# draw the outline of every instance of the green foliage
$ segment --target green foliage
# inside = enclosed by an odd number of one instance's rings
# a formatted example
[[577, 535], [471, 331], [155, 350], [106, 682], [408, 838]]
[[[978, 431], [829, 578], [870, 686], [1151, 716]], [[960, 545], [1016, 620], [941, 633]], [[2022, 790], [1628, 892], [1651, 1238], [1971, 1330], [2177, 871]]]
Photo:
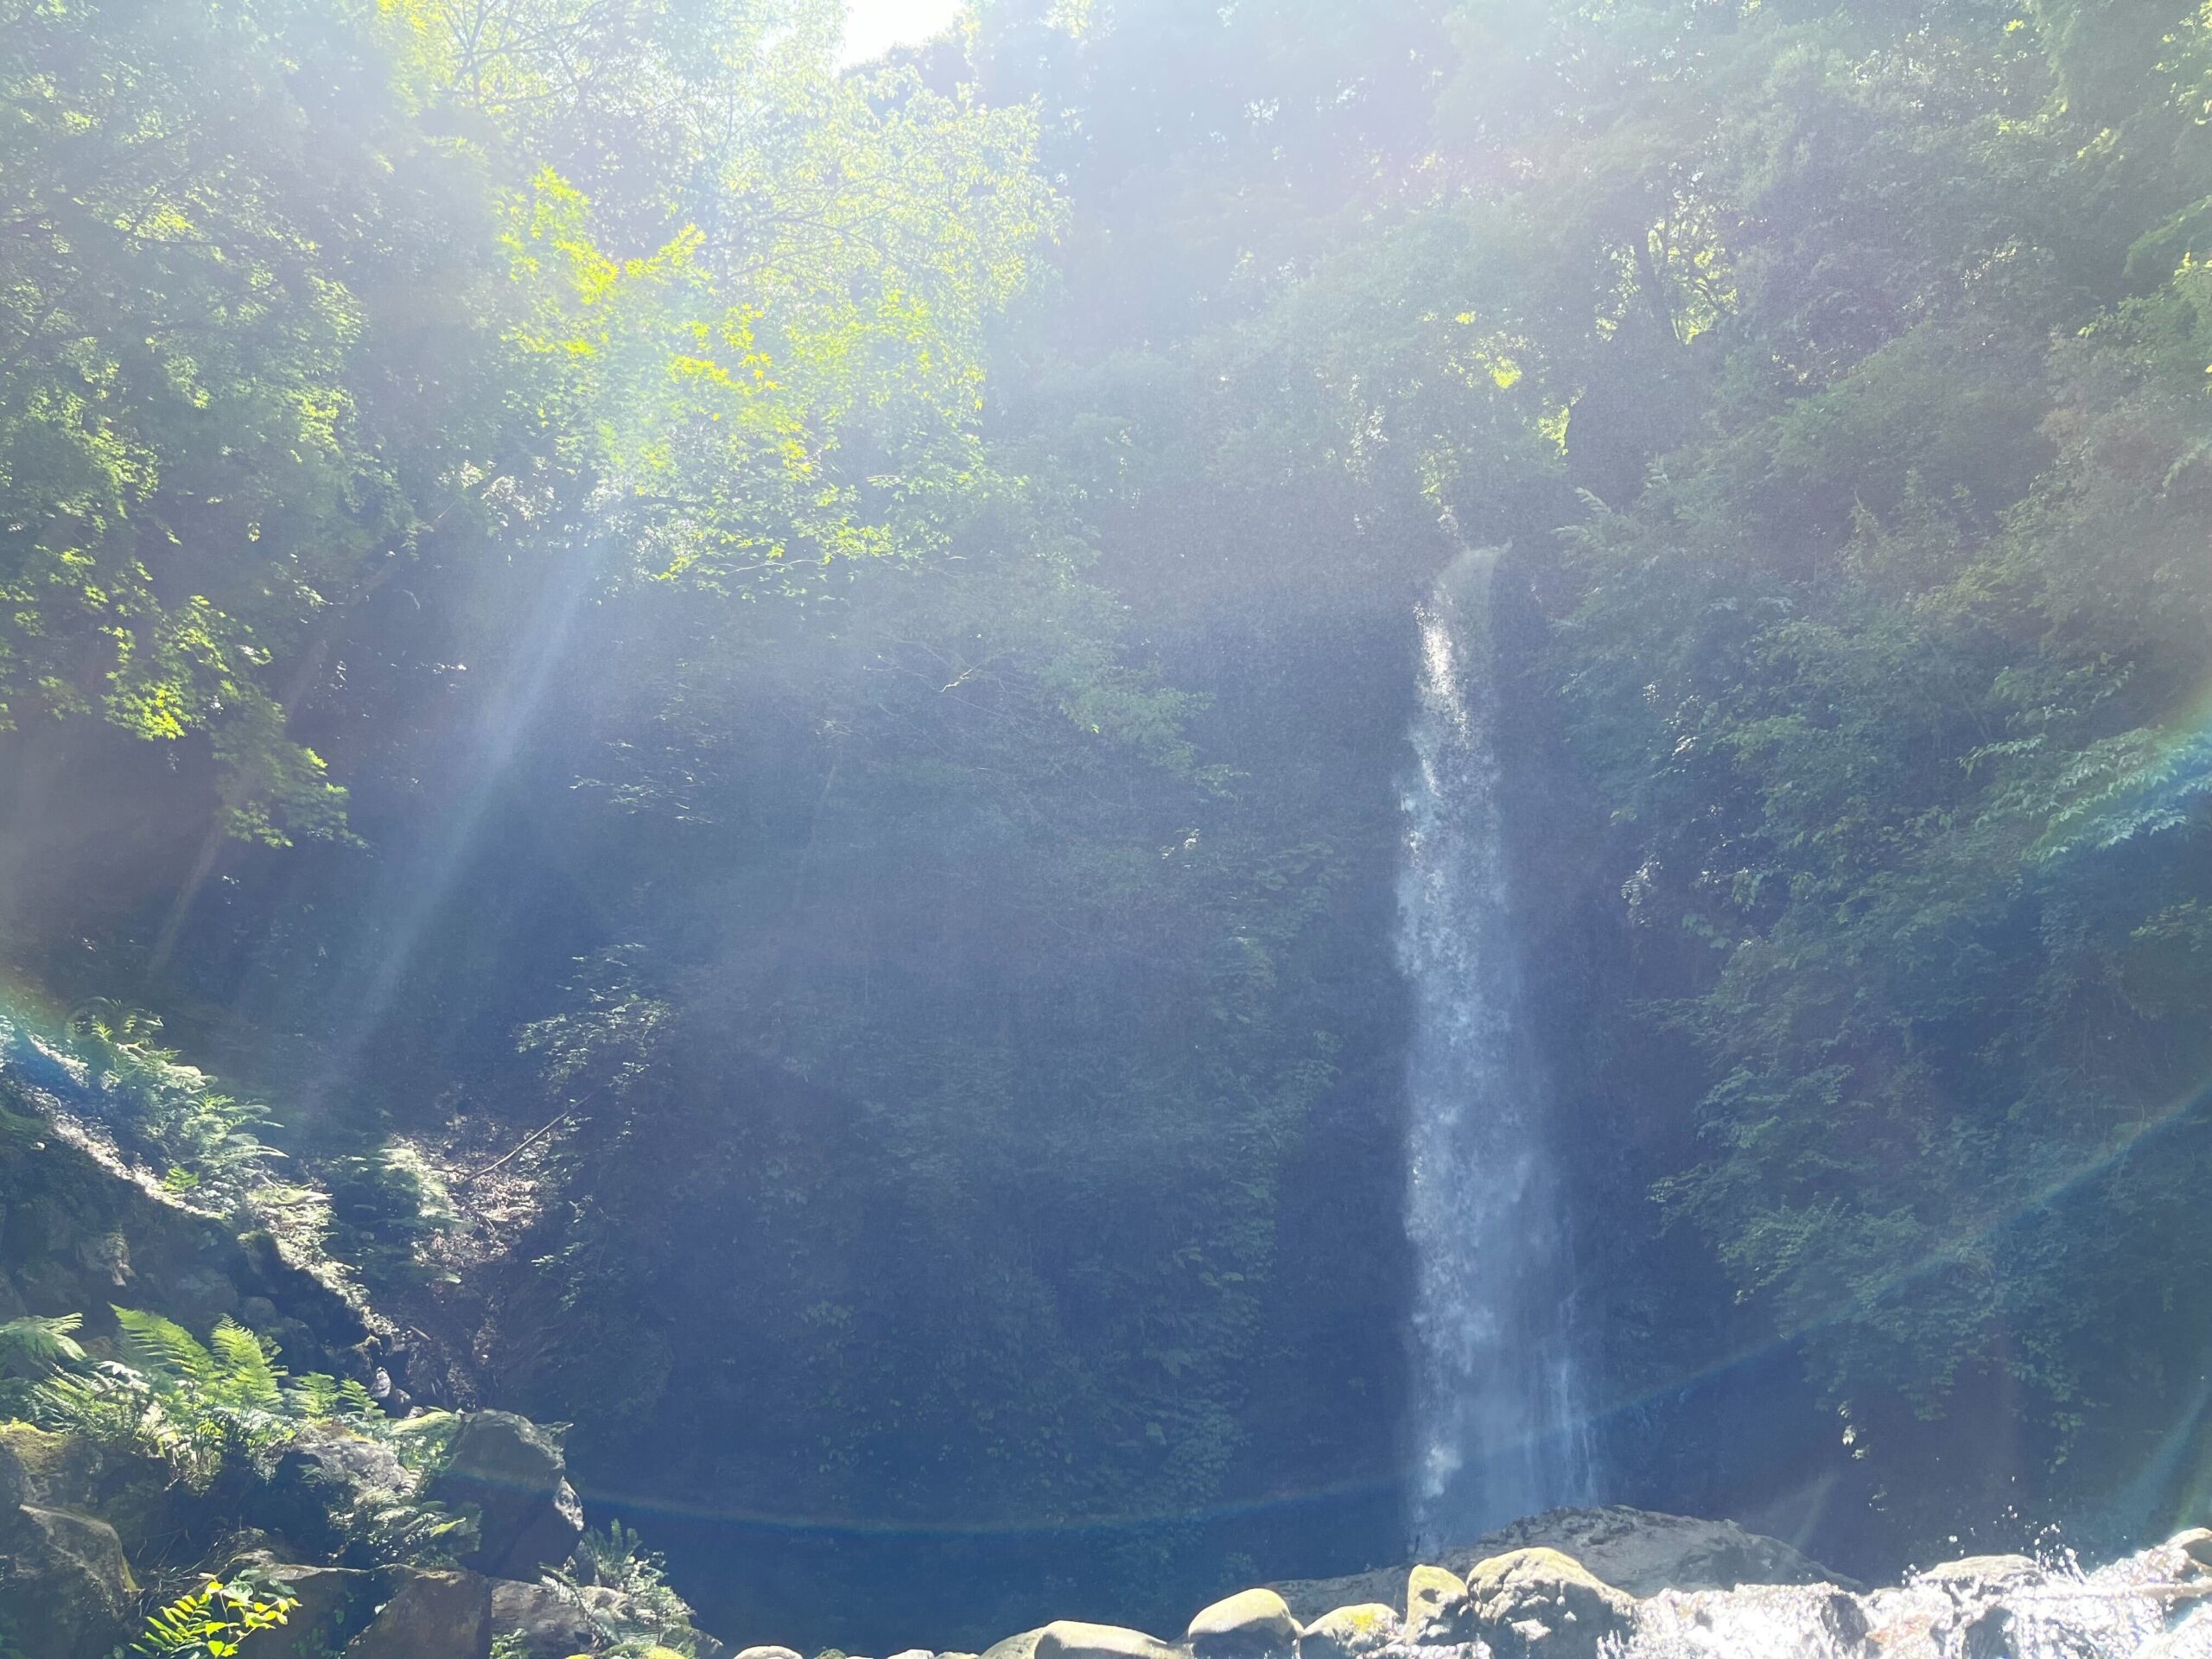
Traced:
[[[77, 1320], [22, 1321], [0, 1327], [0, 1348], [52, 1356], [30, 1362], [28, 1383], [0, 1382], [0, 1405], [14, 1398], [38, 1424], [158, 1459], [190, 1490], [207, 1494], [235, 1460], [251, 1479], [267, 1478], [282, 1452], [306, 1430], [354, 1435], [390, 1446], [418, 1478], [435, 1471], [449, 1446], [456, 1420], [433, 1414], [398, 1423], [387, 1418], [359, 1382], [315, 1373], [289, 1378], [260, 1338], [230, 1320], [219, 1321], [204, 1345], [176, 1323], [153, 1314], [118, 1308], [118, 1360], [95, 1360], [67, 1338]], [[332, 1497], [330, 1521], [345, 1541], [345, 1556], [365, 1566], [451, 1566], [477, 1545], [476, 1519], [410, 1495], [370, 1486]], [[640, 1586], [646, 1586], [657, 1560], [636, 1553]], [[58, 1327], [49, 1347], [47, 1327]]]
[[[2118, 302], [2120, 250], [2189, 206], [2196, 188], [2150, 143], [2107, 144], [2100, 127], [2159, 131], [2189, 67], [2149, 9], [2045, 7], [2036, 27], [1988, 31], [1967, 11], [1931, 15], [1910, 44], [1872, 9], [1815, 24], [1762, 12], [1669, 86], [1717, 225], [1737, 286], [1698, 386], [1694, 423], [1675, 427], [1563, 530], [1561, 556], [1534, 567], [1554, 613], [1548, 670], [1571, 749], [1613, 819], [1609, 859], [1656, 1030], [1623, 1042], [1689, 1039], [1705, 1064], [1700, 1147], [1660, 1190], [1859, 1422], [1940, 1414], [1998, 1373], [2022, 1394], [2041, 1454], [2076, 1466], [2085, 1424], [2115, 1438], [2169, 1410], [2207, 1259], [2189, 1218], [2208, 1166], [2202, 1032], [2174, 994], [2212, 847], [2202, 689], [2212, 673], [2205, 536], [2202, 281], [2183, 239], [2136, 298]], [[1586, 416], [1667, 395], [1633, 363], [1618, 378], [1595, 357], [1567, 433], [1573, 474]], [[1622, 123], [1617, 142], [1640, 152], [1662, 135]]]
[[[665, 1558], [645, 1548], [638, 1533], [625, 1529], [617, 1518], [604, 1533], [588, 1529], [581, 1537], [566, 1570], [555, 1576], [569, 1587], [592, 1586], [617, 1591], [624, 1599], [622, 1620], [602, 1624], [603, 1632], [615, 1643], [645, 1636], [658, 1641], [677, 1632], [688, 1634], [692, 1610], [667, 1582]], [[579, 1597], [579, 1605], [592, 1605]]]
[[416, 1147], [395, 1137], [373, 1151], [325, 1160], [315, 1172], [327, 1190], [329, 1220], [324, 1244], [333, 1256], [349, 1264], [373, 1290], [423, 1281], [421, 1247], [453, 1227], [457, 1216], [442, 1176]]
[[39, 1386], [61, 1372], [84, 1364], [87, 1356], [73, 1337], [81, 1325], [81, 1316], [72, 1314], [51, 1318], [30, 1316], [0, 1323], [0, 1418], [20, 1417], [29, 1410]]
[[259, 1105], [223, 1094], [206, 1074], [158, 1044], [159, 1018], [99, 998], [80, 1007], [67, 1021], [42, 1033], [26, 1022], [0, 1017], [0, 1076], [33, 1086], [41, 1095], [111, 1138], [126, 1158], [149, 1166], [168, 1192], [226, 1216], [245, 1214], [252, 1197], [271, 1184], [267, 1165], [281, 1154], [257, 1134], [271, 1122]]
[[188, 1593], [149, 1614], [143, 1633], [132, 1645], [131, 1652], [150, 1656], [172, 1656], [175, 1659], [231, 1659], [251, 1636], [284, 1626], [299, 1602], [282, 1584], [263, 1584], [245, 1577], [230, 1580], [211, 1580], [201, 1590]]
[[0, 1324], [0, 1371], [12, 1377], [37, 1380], [58, 1370], [83, 1363], [86, 1356], [73, 1336], [81, 1326], [81, 1315], [72, 1314], [54, 1317], [29, 1316]]
[[[0, 722], [95, 720], [184, 753], [228, 834], [270, 843], [342, 833], [346, 791], [294, 729], [301, 705], [353, 701], [340, 653], [377, 663], [371, 696], [440, 685], [446, 660], [358, 632], [391, 585], [499, 575], [514, 551], [620, 543], [627, 574], [724, 588], [786, 585], [786, 568], [940, 546], [937, 519], [976, 469], [982, 321], [1022, 288], [1051, 204], [1031, 167], [1032, 118], [944, 96], [910, 73], [838, 76], [828, 0], [730, 0], [622, 15], [561, 2], [321, 7], [232, 1], [187, 15], [145, 0], [16, 5], [0, 63], [0, 97], [18, 118], [0, 215], [12, 230], [0, 260]], [[607, 98], [622, 108], [623, 164], [609, 164]]]
[[218, 1322], [206, 1346], [175, 1322], [146, 1313], [117, 1307], [120, 1360], [62, 1359], [30, 1391], [34, 1415], [44, 1427], [73, 1431], [156, 1457], [196, 1490], [209, 1487], [231, 1456], [263, 1462], [306, 1424], [334, 1421], [381, 1433], [385, 1419], [359, 1383], [313, 1374], [293, 1382], [274, 1362], [262, 1338], [227, 1319]]

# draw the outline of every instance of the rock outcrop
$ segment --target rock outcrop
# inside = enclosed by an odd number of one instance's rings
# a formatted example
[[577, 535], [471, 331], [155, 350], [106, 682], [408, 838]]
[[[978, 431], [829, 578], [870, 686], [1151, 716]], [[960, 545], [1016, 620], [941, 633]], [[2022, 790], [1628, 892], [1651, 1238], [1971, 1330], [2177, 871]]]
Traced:
[[137, 1590], [117, 1531], [105, 1521], [70, 1510], [20, 1503], [0, 1517], [0, 1625], [22, 1659], [104, 1659], [134, 1630]]
[[327, 1284], [285, 1261], [265, 1233], [239, 1236], [223, 1220], [193, 1207], [123, 1165], [71, 1105], [73, 1080], [58, 1065], [44, 1088], [13, 1072], [0, 1076], [0, 1113], [24, 1130], [9, 1136], [0, 1163], [0, 1203], [9, 1224], [0, 1234], [0, 1320], [21, 1315], [81, 1313], [94, 1336], [111, 1330], [111, 1305], [156, 1309], [201, 1332], [219, 1317], [235, 1318], [275, 1342], [293, 1370], [355, 1370], [340, 1362], [370, 1338], [360, 1313]]
[[[1552, 1510], [1498, 1529], [1469, 1544], [1441, 1548], [1433, 1563], [1464, 1578], [1478, 1561], [1527, 1548], [1552, 1548], [1580, 1562], [1599, 1579], [1636, 1598], [1663, 1591], [1731, 1590], [1740, 1585], [1832, 1583], [1857, 1589], [1856, 1582], [1810, 1560], [1783, 1541], [1752, 1533], [1734, 1522], [1668, 1515], [1620, 1506]], [[1399, 1602], [1408, 1569], [1402, 1565], [1325, 1580], [1279, 1582], [1269, 1586], [1282, 1595], [1294, 1616], [1308, 1623], [1335, 1609], [1358, 1605]]]
[[301, 1431], [277, 1458], [269, 1478], [253, 1491], [246, 1505], [248, 1519], [254, 1524], [317, 1554], [336, 1554], [345, 1544], [343, 1517], [365, 1503], [401, 1502], [415, 1494], [416, 1478], [403, 1465], [391, 1446], [333, 1424]]
[[556, 1438], [523, 1416], [490, 1410], [465, 1417], [454, 1440], [446, 1465], [424, 1490], [426, 1498], [454, 1508], [473, 1507], [480, 1517], [480, 1543], [465, 1564], [492, 1577], [530, 1580], [544, 1567], [565, 1563], [584, 1529], [581, 1503], [565, 1478], [565, 1463]]
[[396, 1590], [367, 1627], [345, 1647], [342, 1659], [485, 1659], [492, 1643], [490, 1583], [480, 1575], [464, 1571], [409, 1570], [399, 1574]]
[[503, 1580], [492, 1585], [492, 1618], [495, 1633], [518, 1633], [524, 1637], [533, 1659], [569, 1659], [569, 1656], [589, 1653], [603, 1644], [602, 1632], [578, 1597], [571, 1592], [546, 1584]]

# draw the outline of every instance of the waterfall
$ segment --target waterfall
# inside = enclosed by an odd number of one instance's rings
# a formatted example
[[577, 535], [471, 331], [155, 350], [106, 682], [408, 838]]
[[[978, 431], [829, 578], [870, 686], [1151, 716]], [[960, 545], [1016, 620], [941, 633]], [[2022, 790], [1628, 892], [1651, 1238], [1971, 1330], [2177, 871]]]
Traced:
[[1461, 553], [1421, 611], [1421, 696], [1410, 734], [1417, 766], [1404, 796], [1405, 839], [1399, 886], [1398, 955], [1414, 997], [1408, 1069], [1408, 1230], [1415, 1260], [1414, 1429], [1418, 1461], [1417, 1541], [1432, 1545], [1470, 1541], [1491, 1526], [1552, 1506], [1589, 1500], [1588, 1436], [1578, 1414], [1571, 1336], [1567, 1238], [1546, 1137], [1544, 1096], [1522, 1026], [1503, 839], [1491, 621], [1494, 550]]

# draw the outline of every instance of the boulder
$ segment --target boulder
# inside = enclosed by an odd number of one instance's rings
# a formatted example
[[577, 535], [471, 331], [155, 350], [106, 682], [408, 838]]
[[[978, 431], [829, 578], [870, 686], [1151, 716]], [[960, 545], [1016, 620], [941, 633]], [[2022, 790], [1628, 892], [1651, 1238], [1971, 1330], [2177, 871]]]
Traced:
[[790, 1648], [773, 1645], [759, 1645], [741, 1649], [734, 1656], [734, 1659], [803, 1659], [802, 1656]]
[[1037, 1634], [1033, 1659], [1180, 1659], [1175, 1649], [1152, 1637], [1130, 1629], [1062, 1619], [1048, 1624]]
[[251, 1650], [256, 1659], [314, 1659], [341, 1650], [346, 1640], [366, 1623], [372, 1613], [375, 1575], [353, 1569], [287, 1562], [265, 1548], [232, 1553], [218, 1569], [218, 1575], [228, 1580], [249, 1573], [255, 1583], [277, 1585], [299, 1601], [283, 1626], [257, 1635]]
[[1042, 1626], [1003, 1639], [986, 1649], [981, 1659], [1033, 1659], [1039, 1639], [1044, 1632]]
[[566, 1563], [584, 1529], [581, 1504], [566, 1479], [564, 1459], [556, 1438], [524, 1417], [488, 1410], [467, 1415], [455, 1433], [447, 1465], [424, 1491], [426, 1497], [454, 1509], [471, 1505], [480, 1516], [481, 1541], [466, 1565], [493, 1577], [533, 1581], [543, 1567]]
[[104, 1521], [126, 1539], [192, 1535], [203, 1503], [175, 1483], [169, 1469], [156, 1459], [120, 1446], [104, 1446], [88, 1435], [44, 1431], [22, 1422], [0, 1423], [0, 1514], [9, 1514], [20, 1503], [69, 1511]]
[[1382, 1603], [1369, 1603], [1333, 1610], [1305, 1627], [1299, 1648], [1302, 1659], [1360, 1659], [1395, 1642], [1402, 1624], [1395, 1610]]
[[399, 1569], [396, 1590], [369, 1624], [343, 1649], [344, 1659], [485, 1659], [492, 1641], [490, 1583], [473, 1572]]
[[900, 1651], [891, 1656], [889, 1659], [938, 1659], [934, 1650], [923, 1649], [912, 1649]]
[[18, 1503], [0, 1523], [0, 1630], [5, 1630], [21, 1659], [105, 1659], [134, 1630], [137, 1590], [116, 1531], [105, 1522], [67, 1510]]
[[1636, 1599], [1599, 1579], [1578, 1561], [1554, 1549], [1529, 1548], [1478, 1563], [1469, 1573], [1467, 1592], [1477, 1630], [1499, 1659], [1598, 1659], [1600, 1643], [1608, 1637], [1624, 1636], [1635, 1624]]
[[1458, 1645], [1475, 1639], [1467, 1586], [1459, 1575], [1446, 1568], [1432, 1565], [1417, 1565], [1409, 1571], [1406, 1586], [1405, 1641], [1414, 1645]]
[[98, 1466], [98, 1452], [90, 1441], [19, 1422], [0, 1423], [0, 1507], [11, 1508], [22, 1503], [83, 1509], [91, 1502]]
[[1185, 1643], [1198, 1659], [1273, 1659], [1294, 1654], [1301, 1630], [1281, 1597], [1271, 1589], [1249, 1589], [1215, 1603], [1196, 1614], [1188, 1627]]
[[2184, 1564], [2182, 1570], [2196, 1574], [2212, 1573], [2212, 1529], [2200, 1527], [2187, 1530], [2169, 1540], [2164, 1548], [2179, 1553]]
[[256, 1487], [247, 1506], [250, 1521], [322, 1554], [335, 1554], [343, 1548], [347, 1536], [338, 1518], [365, 1499], [372, 1503], [404, 1501], [412, 1494], [416, 1481], [389, 1446], [334, 1425], [319, 1425], [302, 1430], [280, 1454], [267, 1482]]
[[491, 1586], [491, 1620], [494, 1637], [518, 1631], [526, 1637], [533, 1659], [569, 1659], [569, 1656], [590, 1653], [604, 1645], [604, 1638], [597, 1624], [572, 1592], [545, 1584], [499, 1580]]

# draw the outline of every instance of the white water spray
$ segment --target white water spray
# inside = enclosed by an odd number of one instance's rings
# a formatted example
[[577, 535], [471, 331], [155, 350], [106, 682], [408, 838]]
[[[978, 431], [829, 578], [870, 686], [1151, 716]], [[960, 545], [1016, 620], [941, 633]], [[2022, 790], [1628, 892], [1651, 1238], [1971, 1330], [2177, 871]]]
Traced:
[[1420, 1459], [1417, 1540], [1432, 1544], [1467, 1540], [1513, 1517], [1589, 1500], [1589, 1439], [1580, 1420], [1570, 1328], [1567, 1238], [1545, 1135], [1543, 1098], [1523, 1030], [1503, 842], [1491, 619], [1494, 550], [1471, 550], [1454, 560], [1420, 615], [1422, 656], [1419, 707], [1410, 734], [1418, 766], [1405, 795], [1406, 838], [1400, 880], [1399, 957], [1414, 999], [1408, 1065], [1410, 1170], [1408, 1226], [1415, 1256], [1415, 1448]]

